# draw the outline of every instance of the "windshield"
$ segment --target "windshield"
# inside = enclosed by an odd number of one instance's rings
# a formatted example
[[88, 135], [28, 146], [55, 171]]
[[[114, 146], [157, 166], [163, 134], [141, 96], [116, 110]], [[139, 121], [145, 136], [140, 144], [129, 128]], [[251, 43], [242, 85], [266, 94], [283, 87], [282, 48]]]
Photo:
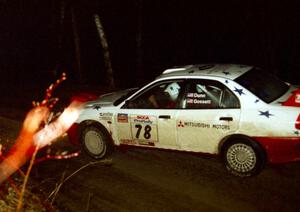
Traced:
[[125, 94], [116, 100], [114, 101], [113, 105], [116, 106], [118, 105], [130, 96], [139, 89], [137, 88], [133, 88], [135, 89], [131, 89], [127, 94]]
[[289, 86], [284, 82], [279, 79], [273, 75], [269, 73], [265, 72], [261, 69], [257, 68], [254, 68], [237, 78], [235, 81], [246, 88], [258, 97], [267, 103], [269, 103], [277, 99], [287, 92], [289, 88]]

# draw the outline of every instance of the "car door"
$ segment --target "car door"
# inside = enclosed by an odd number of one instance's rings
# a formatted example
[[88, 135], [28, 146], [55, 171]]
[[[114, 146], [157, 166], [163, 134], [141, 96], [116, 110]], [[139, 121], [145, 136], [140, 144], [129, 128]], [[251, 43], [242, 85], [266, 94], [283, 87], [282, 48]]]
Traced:
[[240, 106], [238, 98], [226, 86], [219, 82], [214, 80], [188, 80], [187, 89], [182, 99], [181, 106], [183, 110], [179, 110], [177, 118], [178, 146], [183, 150], [208, 153], [214, 154], [218, 152], [218, 145], [222, 138], [237, 131], [238, 129], [240, 117]]
[[153, 146], [161, 148], [174, 149], [178, 149], [177, 136], [177, 121], [178, 105], [179, 101], [178, 100], [183, 91], [184, 80], [170, 80], [168, 81], [158, 82], [149, 88], [136, 95], [121, 108], [116, 116], [116, 122], [118, 137], [120, 143], [130, 145]]

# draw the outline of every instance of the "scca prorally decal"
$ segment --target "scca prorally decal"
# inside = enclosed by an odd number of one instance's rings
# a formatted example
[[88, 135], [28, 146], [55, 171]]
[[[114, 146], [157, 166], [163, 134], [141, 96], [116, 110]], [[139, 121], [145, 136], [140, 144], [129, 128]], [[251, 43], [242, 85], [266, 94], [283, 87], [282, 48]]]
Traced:
[[133, 119], [133, 122], [138, 123], [146, 124], [150, 124], [150, 125], [154, 122], [150, 120], [149, 116], [143, 115], [137, 115], [139, 116], [135, 116], [137, 117]]
[[128, 123], [128, 114], [121, 114], [121, 113], [117, 115], [117, 121], [121, 123]]

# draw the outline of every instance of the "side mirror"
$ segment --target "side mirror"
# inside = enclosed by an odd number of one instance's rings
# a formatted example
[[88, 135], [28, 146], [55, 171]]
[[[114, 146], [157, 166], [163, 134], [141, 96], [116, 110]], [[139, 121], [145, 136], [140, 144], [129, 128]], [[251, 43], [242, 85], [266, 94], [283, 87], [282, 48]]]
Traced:
[[133, 104], [132, 101], [128, 100], [126, 100], [124, 105], [121, 107], [127, 109], [133, 108]]

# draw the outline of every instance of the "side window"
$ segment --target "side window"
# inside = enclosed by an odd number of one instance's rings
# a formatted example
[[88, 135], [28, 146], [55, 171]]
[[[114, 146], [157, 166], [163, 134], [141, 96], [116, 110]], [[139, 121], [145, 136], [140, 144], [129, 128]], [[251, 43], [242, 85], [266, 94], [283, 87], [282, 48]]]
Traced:
[[240, 104], [238, 98], [230, 91], [226, 88], [223, 93], [221, 103], [221, 107], [224, 108], [240, 108]]
[[127, 108], [143, 109], [172, 109], [177, 108], [177, 104], [180, 94], [182, 91], [183, 85], [183, 81], [166, 81], [168, 82], [164, 82], [157, 84], [153, 87], [144, 92], [131, 100], [128, 105]]
[[182, 107], [188, 109], [208, 109], [231, 108], [235, 108], [239, 107], [239, 102], [236, 96], [231, 92], [221, 83], [217, 81], [209, 80], [191, 80], [188, 84], [186, 93], [183, 98]]

